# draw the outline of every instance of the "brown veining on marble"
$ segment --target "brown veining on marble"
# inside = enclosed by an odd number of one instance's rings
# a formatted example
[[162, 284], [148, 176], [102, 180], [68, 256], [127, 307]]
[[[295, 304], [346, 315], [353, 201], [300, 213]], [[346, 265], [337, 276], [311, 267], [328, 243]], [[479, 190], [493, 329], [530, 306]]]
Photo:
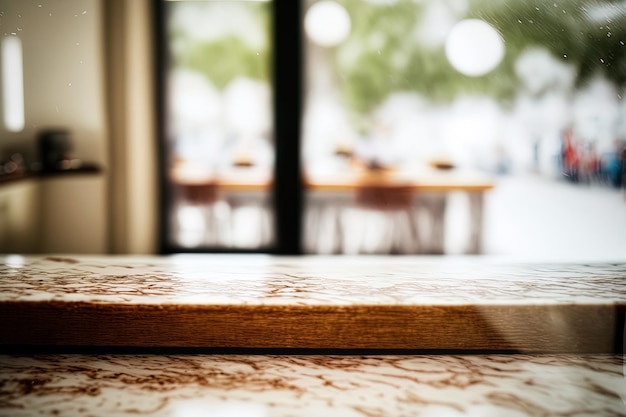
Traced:
[[42, 301], [49, 300], [112, 303], [126, 302], [154, 304], [172, 303], [191, 304], [343, 305], [366, 304], [390, 305], [439, 304], [592, 303], [626, 303], [626, 264], [563, 265], [559, 264], [519, 264], [507, 265], [485, 262], [440, 262], [386, 258], [331, 258], [311, 259], [259, 257], [209, 256], [208, 257], [130, 258], [32, 257], [17, 265], [5, 259], [0, 265], [0, 301]]
[[0, 415], [20, 417], [36, 412], [40, 415], [65, 415], [124, 416], [131, 415], [166, 416], [187, 415], [179, 411], [187, 406], [202, 407], [207, 411], [243, 406], [261, 410], [265, 416], [432, 416], [482, 415], [549, 416], [626, 416], [626, 387], [622, 370], [622, 357], [615, 355], [483, 355], [459, 356], [285, 356], [257, 355], [38, 355], [34, 356], [0, 356]]
[[72, 258], [55, 256], [48, 256], [43, 259], [47, 261], [66, 263], [71, 264], [76, 264], [80, 263], [80, 261], [76, 259]]

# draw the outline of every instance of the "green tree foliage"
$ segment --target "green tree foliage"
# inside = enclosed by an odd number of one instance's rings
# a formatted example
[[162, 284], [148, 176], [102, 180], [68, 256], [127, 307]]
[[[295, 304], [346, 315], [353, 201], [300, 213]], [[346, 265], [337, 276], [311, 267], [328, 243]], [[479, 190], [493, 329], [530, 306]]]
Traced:
[[[555, 56], [575, 66], [579, 72], [577, 82], [580, 86], [596, 73], [601, 73], [622, 88], [626, 83], [626, 6], [623, 1], [607, 0], [553, 0], [497, 1], [475, 0], [471, 13], [472, 17], [482, 18], [496, 27], [501, 33], [506, 42], [508, 58], [513, 59], [523, 50], [529, 46], [544, 46]], [[603, 13], [597, 11], [604, 9], [609, 16], [602, 17]]]
[[192, 69], [206, 75], [217, 88], [222, 89], [234, 78], [240, 76], [261, 80], [268, 80], [269, 74], [267, 50], [256, 51], [247, 46], [239, 37], [229, 36], [210, 43], [196, 43], [181, 57], [180, 65], [186, 68]]
[[[504, 60], [493, 72], [480, 77], [471, 77], [458, 73], [447, 61], [443, 48], [432, 49], [421, 46], [415, 37], [415, 26], [424, 13], [424, 3], [411, 0], [400, 0], [390, 5], [354, 0], [342, 0], [343, 4], [349, 12], [353, 23], [351, 34], [347, 41], [337, 48], [336, 70], [340, 75], [340, 86], [347, 104], [357, 112], [367, 112], [382, 102], [389, 93], [400, 90], [416, 92], [434, 101], [449, 101], [461, 93], [478, 93], [487, 94], [504, 101], [513, 97], [520, 83], [514, 72], [514, 63], [521, 52], [530, 47], [539, 46], [548, 48], [554, 56], [564, 60], [577, 68], [579, 85], [599, 71], [622, 88], [626, 83], [626, 13], [623, 2], [607, 0], [472, 0], [466, 18], [479, 18], [488, 22], [499, 31], [505, 41], [506, 49]], [[601, 7], [621, 7], [622, 13], [617, 18], [600, 20], [592, 18], [590, 9]]]
[[[172, 66], [196, 71], [206, 76], [217, 88], [222, 89], [231, 81], [238, 77], [246, 77], [267, 82], [270, 78], [271, 49], [270, 34], [270, 14], [271, 10], [269, 3], [260, 3], [250, 2], [246, 4], [246, 9], [256, 17], [263, 28], [263, 48], [256, 49], [247, 44], [241, 37], [231, 34], [209, 41], [194, 39], [186, 32], [184, 27], [170, 27], [169, 35], [170, 57]], [[172, 7], [178, 6], [174, 2]], [[183, 7], [189, 6], [183, 3]], [[233, 22], [234, 26], [238, 22]]]
[[[488, 22], [499, 31], [505, 42], [506, 50], [503, 62], [491, 73], [478, 77], [469, 77], [457, 72], [446, 59], [443, 48], [428, 48], [421, 46], [416, 36], [416, 25], [423, 16], [426, 1], [398, 0], [390, 4], [379, 4], [362, 0], [338, 0], [349, 12], [352, 23], [351, 33], [348, 39], [335, 50], [333, 64], [345, 102], [352, 110], [363, 113], [370, 111], [394, 91], [414, 91], [434, 101], [447, 102], [462, 93], [478, 93], [490, 95], [502, 101], [512, 98], [518, 90], [520, 82], [514, 73], [514, 63], [521, 52], [530, 47], [546, 47], [555, 57], [575, 66], [578, 72], [577, 84], [582, 84], [597, 73], [601, 73], [621, 87], [626, 86], [626, 14], [624, 1], [608, 0], [471, 0], [466, 18], [479, 18]], [[218, 88], [222, 88], [235, 77], [242, 76], [263, 80], [270, 80], [270, 9], [267, 3], [250, 3], [250, 7], [262, 22], [268, 46], [261, 51], [252, 49], [236, 36], [228, 36], [209, 42], [199, 42], [186, 38], [184, 31], [172, 31], [169, 38], [185, 46], [174, 50], [174, 64], [204, 73]], [[609, 13], [613, 18], [597, 19], [597, 8], [605, 8], [610, 12], [618, 8], [622, 13]]]

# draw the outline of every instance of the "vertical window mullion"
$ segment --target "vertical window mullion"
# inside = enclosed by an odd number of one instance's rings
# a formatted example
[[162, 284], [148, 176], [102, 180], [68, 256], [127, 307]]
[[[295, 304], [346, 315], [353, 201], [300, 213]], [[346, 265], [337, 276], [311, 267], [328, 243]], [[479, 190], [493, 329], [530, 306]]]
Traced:
[[303, 194], [301, 176], [301, 153], [300, 149], [301, 135], [302, 85], [302, 53], [301, 1], [297, 0], [273, 0], [273, 34], [274, 60], [273, 65], [275, 150], [276, 154], [274, 177], [274, 191], [276, 239], [276, 254], [301, 254]]
[[155, 102], [155, 111], [157, 123], [158, 174], [159, 208], [158, 212], [159, 222], [158, 238], [159, 242], [159, 253], [166, 254], [176, 252], [168, 240], [169, 230], [168, 231], [170, 213], [168, 207], [171, 196], [170, 188], [168, 182], [166, 169], [167, 165], [167, 158], [166, 131], [167, 127], [166, 94], [167, 42], [165, 16], [165, 5], [163, 0], [153, 0], [153, 35], [155, 39]]

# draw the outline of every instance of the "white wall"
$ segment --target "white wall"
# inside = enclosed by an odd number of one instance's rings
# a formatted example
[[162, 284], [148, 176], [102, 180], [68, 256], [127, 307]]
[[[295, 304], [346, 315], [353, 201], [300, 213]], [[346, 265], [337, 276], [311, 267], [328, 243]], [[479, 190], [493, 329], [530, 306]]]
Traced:
[[5, 158], [7, 150], [20, 150], [32, 162], [37, 156], [36, 139], [39, 131], [48, 128], [63, 128], [71, 131], [74, 147], [74, 157], [101, 165], [104, 173], [85, 176], [63, 176], [39, 180], [37, 201], [16, 201], [16, 197], [11, 197], [11, 206], [28, 206], [29, 223], [38, 225], [38, 241], [36, 247], [9, 247], [4, 250], [87, 253], [105, 253], [109, 250], [107, 225], [108, 221], [107, 165], [108, 157], [108, 135], [105, 102], [105, 75], [103, 67], [104, 54], [102, 16], [102, 0], [0, 0], [0, 37], [17, 36], [21, 39], [23, 50], [25, 129], [21, 132], [8, 132], [0, 119], [0, 158]]
[[39, 216], [40, 197], [41, 193], [39, 181], [35, 179], [28, 179], [22, 181], [0, 184], [0, 253], [38, 253], [41, 248], [40, 242], [41, 240]]
[[0, 122], [0, 155], [3, 148], [26, 146], [25, 152], [31, 157], [35, 156], [36, 149], [35, 140], [38, 131], [50, 127], [62, 127], [71, 130], [75, 147], [75, 156], [83, 160], [106, 165], [107, 157], [102, 59], [101, 0], [0, 0], [0, 37], [17, 36], [22, 40], [23, 52], [25, 103], [25, 130], [17, 133], [9, 132]]

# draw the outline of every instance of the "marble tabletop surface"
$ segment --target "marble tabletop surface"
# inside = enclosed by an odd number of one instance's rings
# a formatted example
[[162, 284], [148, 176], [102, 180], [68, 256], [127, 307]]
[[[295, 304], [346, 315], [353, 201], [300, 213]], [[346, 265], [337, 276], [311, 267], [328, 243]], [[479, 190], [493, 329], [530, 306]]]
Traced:
[[527, 416], [626, 416], [626, 390], [621, 355], [486, 355], [346, 356], [198, 355], [54, 355], [0, 356], [0, 416], [163, 416], [182, 417], [205, 416], [258, 417], [267, 416], [336, 416], [357, 417], [430, 416], [445, 417], [468, 416], [518, 417]]
[[479, 257], [282, 257], [241, 255], [119, 256], [82, 257], [53, 256], [7, 256], [0, 259], [0, 345], [161, 346], [330, 349], [374, 349], [520, 351], [531, 353], [612, 353], [621, 349], [621, 327], [626, 309], [626, 263], [563, 264], [553, 263], [519, 263]]
[[[144, 349], [128, 355], [100, 349], [96, 355], [87, 349], [71, 354], [52, 353], [28, 354], [14, 348], [0, 355], [0, 416], [232, 416], [243, 417], [278, 416], [594, 416], [626, 416], [626, 386], [622, 354], [559, 353], [507, 354], [378, 354], [373, 350], [349, 355], [336, 353], [296, 355], [292, 350], [282, 354], [212, 353], [171, 349], [159, 354]], [[535, 318], [531, 324], [520, 322], [514, 333], [503, 333], [520, 345], [529, 337], [565, 335], [558, 350], [605, 325], [606, 345], [612, 346], [615, 323], [603, 323], [613, 315], [613, 306], [623, 307], [626, 300], [626, 263], [578, 264], [514, 263], [482, 258], [324, 257], [218, 256], [185, 256], [161, 257], [7, 256], [0, 258], [0, 302], [5, 319], [20, 323], [29, 305], [95, 305], [107, 312], [118, 306], [137, 305], [150, 312], [163, 306], [172, 315], [184, 307], [239, 306], [254, 310], [269, 307], [288, 312], [290, 306], [343, 310], [364, 305], [409, 308], [393, 335], [403, 336], [403, 321], [420, 312], [419, 306], [457, 306], [460, 319], [476, 306], [492, 306], [491, 312], [507, 312], [508, 306], [523, 308], [533, 318], [532, 304], [548, 315]], [[90, 331], [95, 338], [108, 323], [92, 323], [76, 314], [75, 331]], [[470, 333], [452, 329], [449, 339], [470, 337]], [[65, 331], [66, 322], [52, 323], [51, 330]], [[415, 326], [415, 341], [427, 337]], [[64, 318], [78, 307], [58, 311]], [[488, 325], [506, 325], [509, 332], [510, 319]], [[18, 305], [27, 305], [20, 313], [11, 313]], [[570, 307], [583, 307], [576, 313], [569, 316]], [[217, 336], [234, 330], [227, 325]], [[588, 312], [598, 313], [598, 319], [586, 316]], [[204, 331], [214, 331], [210, 322]], [[288, 326], [296, 326], [299, 315]], [[475, 333], [483, 331], [478, 322]], [[11, 329], [0, 322], [5, 332]]]
[[277, 257], [257, 255], [179, 255], [166, 257], [136, 257], [10, 256], [0, 257], [0, 302], [17, 301], [81, 301], [95, 303], [214, 305], [333, 306], [370, 305], [453, 305], [603, 304], [626, 303], [626, 263], [578, 264], [512, 263], [486, 258], [344, 257]]

